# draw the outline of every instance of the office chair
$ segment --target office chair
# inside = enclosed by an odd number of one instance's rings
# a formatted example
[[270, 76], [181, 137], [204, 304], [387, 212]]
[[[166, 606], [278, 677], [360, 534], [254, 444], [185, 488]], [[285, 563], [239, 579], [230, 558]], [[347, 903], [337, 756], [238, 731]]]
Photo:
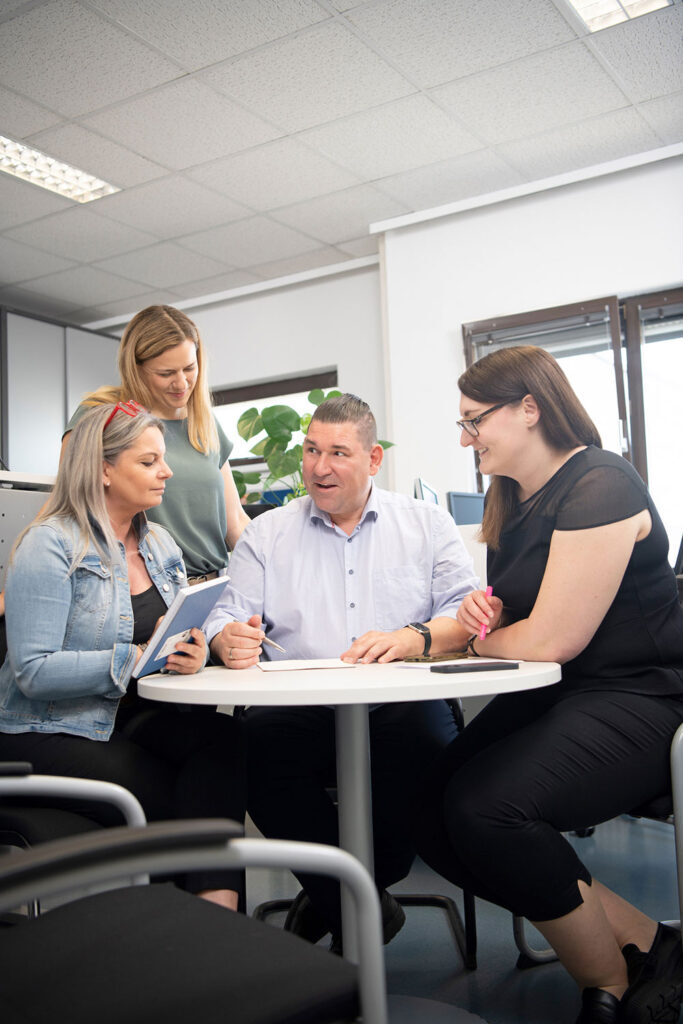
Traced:
[[[663, 795], [637, 808], [630, 812], [633, 817], [642, 817], [673, 824], [677, 875], [678, 901], [678, 919], [683, 923], [683, 723], [677, 730], [672, 740], [670, 757], [671, 773], [671, 792]], [[530, 947], [525, 936], [524, 927], [524, 918], [514, 916], [513, 921], [513, 933], [520, 955], [517, 962], [517, 967], [523, 969], [558, 959], [552, 949], [537, 950]]]
[[[406, 893], [392, 893], [393, 898], [402, 907], [432, 907], [442, 910], [446, 915], [454, 939], [466, 967], [473, 971], [477, 966], [477, 941], [475, 900], [473, 894], [463, 890], [463, 907], [464, 921], [454, 900], [450, 897], [440, 894]], [[281, 898], [260, 903], [253, 911], [253, 918], [263, 921], [275, 913], [288, 913], [294, 902], [294, 898]], [[462, 703], [459, 699], [454, 698], [447, 701], [459, 731], [465, 727]], [[335, 800], [336, 791], [333, 787], [327, 790]]]
[[[331, 1024], [355, 1020], [360, 1011], [366, 1024], [387, 1024], [379, 902], [370, 876], [354, 858], [342, 851], [321, 845], [244, 838], [239, 824], [221, 819], [118, 827], [45, 843], [18, 856], [0, 859], [0, 914], [35, 898], [62, 896], [73, 889], [133, 879], [134, 883], [67, 902], [39, 916], [0, 928], [0, 1016], [6, 1024], [22, 1024], [27, 1020], [69, 1019], [74, 1024], [89, 1024], [95, 1015], [101, 1024], [142, 1024], [152, 1020], [183, 1024], [189, 1019], [236, 1024]], [[147, 874], [249, 866], [290, 868], [333, 875], [351, 888], [357, 916], [359, 967], [292, 936], [165, 884], [145, 885]], [[4, 779], [4, 791], [11, 791], [10, 780]]]

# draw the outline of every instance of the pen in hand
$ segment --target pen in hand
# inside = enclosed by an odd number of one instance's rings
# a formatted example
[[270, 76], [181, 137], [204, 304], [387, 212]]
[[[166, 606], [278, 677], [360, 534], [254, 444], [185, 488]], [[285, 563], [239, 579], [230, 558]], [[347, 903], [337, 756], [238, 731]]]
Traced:
[[[479, 639], [482, 640], [486, 637], [487, 622], [482, 622], [479, 633]], [[492, 586], [487, 586], [485, 591], [486, 597], [491, 597], [493, 594], [493, 590]]]
[[287, 653], [285, 649], [275, 642], [268, 638], [269, 637], [264, 636], [261, 641], [262, 644], [266, 644], [276, 649], [282, 653]]

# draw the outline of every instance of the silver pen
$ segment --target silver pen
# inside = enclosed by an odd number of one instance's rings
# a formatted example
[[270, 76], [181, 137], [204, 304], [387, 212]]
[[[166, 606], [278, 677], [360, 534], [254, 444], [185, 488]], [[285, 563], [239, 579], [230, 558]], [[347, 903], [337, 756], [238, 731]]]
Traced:
[[262, 639], [261, 643], [271, 646], [276, 649], [282, 653], [287, 653], [285, 649], [278, 644], [272, 640], [265, 636]]

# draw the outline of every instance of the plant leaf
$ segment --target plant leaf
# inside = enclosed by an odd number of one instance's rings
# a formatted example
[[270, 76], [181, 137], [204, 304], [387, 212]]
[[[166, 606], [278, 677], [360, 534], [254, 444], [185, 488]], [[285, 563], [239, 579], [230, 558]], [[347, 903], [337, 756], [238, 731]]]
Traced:
[[270, 438], [280, 441], [284, 441], [285, 445], [290, 442], [293, 431], [300, 430], [300, 415], [289, 406], [281, 405], [266, 407], [262, 412], [263, 426]]
[[262, 418], [257, 409], [254, 407], [245, 411], [240, 417], [237, 424], [237, 429], [241, 438], [248, 440], [258, 434], [263, 428]]
[[395, 443], [393, 442], [382, 440], [378, 440], [378, 442], [385, 451], [389, 448], [393, 447]]
[[308, 395], [308, 401], [313, 405], [317, 407], [324, 401], [325, 397], [324, 392], [318, 388], [311, 391]]

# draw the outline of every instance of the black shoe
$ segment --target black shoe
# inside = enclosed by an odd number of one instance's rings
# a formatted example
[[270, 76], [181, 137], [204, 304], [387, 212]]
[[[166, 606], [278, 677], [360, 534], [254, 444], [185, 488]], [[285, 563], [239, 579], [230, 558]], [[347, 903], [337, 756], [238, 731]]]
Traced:
[[626, 945], [622, 951], [627, 963], [629, 985], [646, 978], [668, 979], [677, 982], [683, 981], [683, 952], [680, 929], [660, 923], [650, 950], [645, 954], [633, 944]]
[[582, 1008], [575, 1024], [619, 1024], [622, 1019], [620, 1013], [620, 1001], [611, 993], [599, 988], [585, 988], [582, 993]]
[[[301, 890], [294, 900], [285, 920], [284, 929], [300, 936], [316, 944], [330, 930], [314, 908], [305, 890]], [[405, 911], [389, 892], [384, 890], [380, 896], [384, 944], [390, 942], [405, 924]], [[331, 950], [341, 954], [341, 938], [333, 936]]]
[[294, 899], [285, 919], [284, 929], [294, 933], [314, 944], [324, 937], [331, 930], [320, 916], [313, 906], [306, 892], [302, 889]]

